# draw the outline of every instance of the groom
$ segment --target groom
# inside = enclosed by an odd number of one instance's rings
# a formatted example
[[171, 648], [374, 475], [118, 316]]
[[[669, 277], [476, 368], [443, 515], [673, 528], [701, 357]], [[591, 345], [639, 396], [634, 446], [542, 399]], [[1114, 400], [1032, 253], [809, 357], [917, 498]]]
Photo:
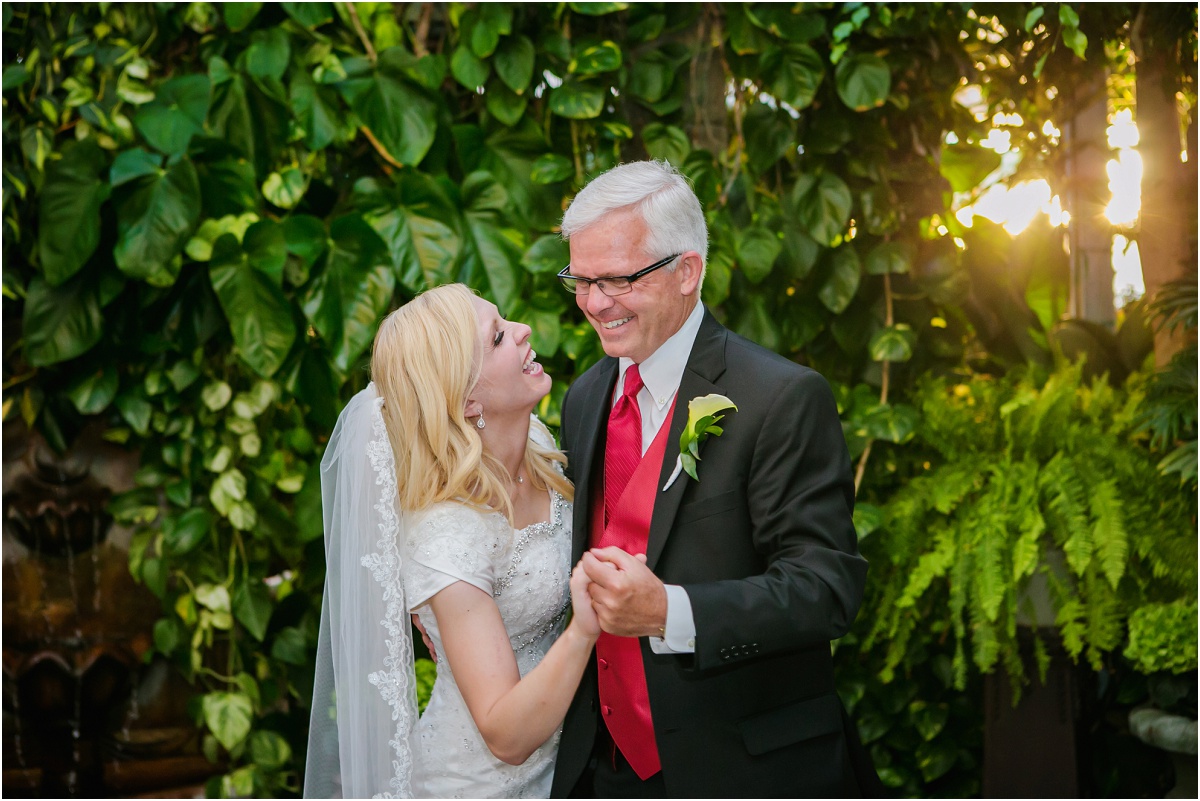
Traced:
[[[572, 261], [559, 275], [600, 337], [607, 357], [576, 380], [563, 402], [561, 436], [576, 486], [574, 560], [583, 557], [594, 605], [605, 632], [565, 720], [552, 792], [555, 797], [708, 797], [855, 796], [880, 792], [877, 778], [834, 689], [829, 642], [847, 631], [859, 609], [867, 567], [856, 545], [850, 463], [832, 394], [823, 377], [726, 330], [700, 302], [708, 233], [700, 205], [686, 180], [665, 162], [637, 162], [616, 167], [595, 179], [577, 195], [562, 219]], [[735, 404], [699, 451], [698, 481], [675, 469], [690, 400], [717, 392]]]

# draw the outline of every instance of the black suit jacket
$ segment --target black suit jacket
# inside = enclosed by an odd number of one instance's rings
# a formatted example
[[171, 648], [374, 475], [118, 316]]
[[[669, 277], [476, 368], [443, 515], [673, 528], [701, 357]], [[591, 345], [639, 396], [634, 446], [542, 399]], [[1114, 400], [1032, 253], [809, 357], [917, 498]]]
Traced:
[[[877, 780], [835, 692], [829, 642], [847, 631], [860, 606], [866, 573], [852, 522], [853, 486], [850, 462], [831, 389], [821, 376], [726, 330], [707, 309], [679, 388], [648, 539], [647, 563], [665, 583], [682, 585], [690, 598], [696, 627], [695, 654], [654, 654], [645, 637], [641, 642], [652, 715], [667, 791], [672, 796], [709, 797], [843, 796], [875, 793]], [[617, 358], [606, 358], [575, 380], [563, 403], [561, 438], [575, 485], [574, 560], [578, 560], [588, 543], [593, 482], [603, 478], [604, 431], [618, 369]], [[552, 795], [564, 797], [579, 779], [590, 756], [597, 727], [597, 687], [594, 663], [585, 676], [565, 719]], [[697, 482], [682, 472], [668, 491], [661, 490], [673, 471], [690, 399], [712, 393], [727, 395], [739, 409], [725, 413], [722, 436], [710, 436], [701, 448]]]

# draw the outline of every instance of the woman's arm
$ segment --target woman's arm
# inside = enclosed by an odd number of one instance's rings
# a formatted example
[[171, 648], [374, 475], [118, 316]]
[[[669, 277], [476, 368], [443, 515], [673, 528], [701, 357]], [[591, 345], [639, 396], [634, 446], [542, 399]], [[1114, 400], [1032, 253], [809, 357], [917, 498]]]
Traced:
[[492, 753], [506, 763], [520, 765], [556, 731], [565, 716], [601, 629], [591, 605], [587, 577], [577, 565], [570, 580], [573, 611], [571, 623], [535, 668], [521, 679], [508, 635], [494, 599], [479, 588], [460, 580], [437, 593], [430, 602], [437, 619], [446, 658], [473, 719]]

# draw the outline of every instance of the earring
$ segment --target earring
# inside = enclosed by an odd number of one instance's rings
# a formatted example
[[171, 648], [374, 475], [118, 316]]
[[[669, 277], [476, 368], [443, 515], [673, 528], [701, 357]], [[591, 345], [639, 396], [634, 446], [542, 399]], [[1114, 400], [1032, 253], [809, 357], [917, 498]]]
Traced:
[[484, 429], [486, 425], [482, 411], [477, 418], [476, 427], [481, 430]]

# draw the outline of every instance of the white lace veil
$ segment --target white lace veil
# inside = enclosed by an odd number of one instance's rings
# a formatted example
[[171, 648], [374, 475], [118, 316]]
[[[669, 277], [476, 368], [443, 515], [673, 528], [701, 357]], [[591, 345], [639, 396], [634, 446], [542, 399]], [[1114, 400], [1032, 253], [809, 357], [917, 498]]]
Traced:
[[402, 518], [397, 514], [395, 466], [381, 411], [382, 402], [372, 383], [350, 401], [341, 413], [321, 463], [322, 494], [327, 573], [323, 599], [304, 788], [304, 797], [412, 797], [413, 752], [410, 739], [418, 718], [410, 624], [400, 577]]

